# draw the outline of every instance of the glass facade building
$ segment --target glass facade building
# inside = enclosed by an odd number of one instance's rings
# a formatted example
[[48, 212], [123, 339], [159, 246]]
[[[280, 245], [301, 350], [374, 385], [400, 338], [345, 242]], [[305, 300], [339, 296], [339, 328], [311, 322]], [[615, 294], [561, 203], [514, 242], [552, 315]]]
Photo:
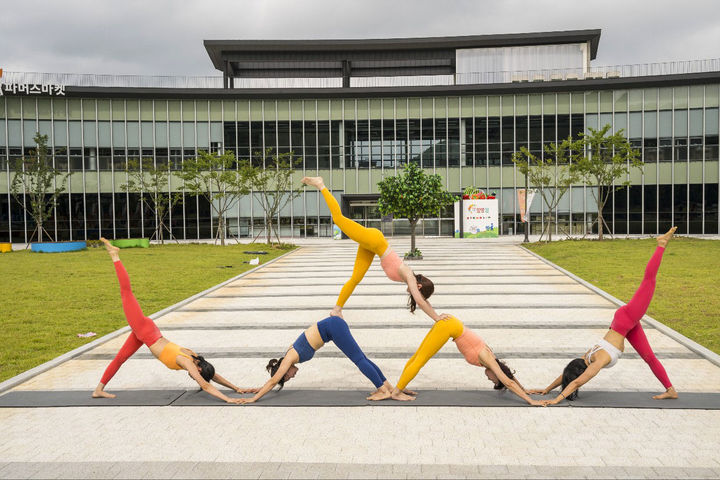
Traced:
[[[449, 191], [458, 192], [470, 185], [498, 194], [502, 235], [522, 232], [516, 190], [524, 187], [524, 179], [510, 159], [521, 146], [540, 156], [544, 145], [607, 124], [624, 134], [641, 153], [645, 166], [630, 173], [631, 185], [614, 191], [604, 214], [614, 234], [654, 234], [677, 224], [681, 233], [717, 235], [720, 223], [718, 212], [720, 71], [624, 77], [605, 72], [602, 78], [586, 69], [584, 78], [569, 75], [535, 81], [513, 75], [511, 81], [450, 85], [352, 86], [321, 88], [238, 88], [225, 79], [221, 88], [66, 86], [63, 96], [4, 93], [0, 98], [0, 241], [27, 242], [35, 226], [10, 192], [14, 161], [33, 150], [36, 131], [48, 136], [55, 167], [69, 174], [66, 189], [46, 230], [59, 240], [150, 236], [157, 220], [142, 205], [138, 195], [124, 192], [128, 159], [147, 158], [171, 168], [170, 191], [179, 191], [183, 181], [171, 174], [200, 151], [232, 150], [238, 158], [263, 162], [264, 151], [292, 152], [302, 160], [295, 175], [322, 175], [349, 216], [388, 235], [409, 234], [409, 226], [403, 220], [383, 221], [376, 208], [377, 182], [411, 162], [442, 176]], [[331, 236], [330, 214], [315, 190], [308, 190], [279, 213], [282, 236]], [[180, 239], [210, 238], [217, 220], [204, 200], [186, 195], [170, 212], [171, 232]], [[591, 187], [577, 184], [564, 196], [556, 212], [556, 229], [579, 234], [586, 233], [597, 214]], [[230, 233], [239, 236], [254, 236], [264, 228], [262, 211], [249, 194], [229, 211]], [[450, 208], [422, 221], [418, 231], [425, 235], [451, 235], [454, 227]], [[548, 219], [537, 198], [531, 207], [531, 232], [538, 233]]]

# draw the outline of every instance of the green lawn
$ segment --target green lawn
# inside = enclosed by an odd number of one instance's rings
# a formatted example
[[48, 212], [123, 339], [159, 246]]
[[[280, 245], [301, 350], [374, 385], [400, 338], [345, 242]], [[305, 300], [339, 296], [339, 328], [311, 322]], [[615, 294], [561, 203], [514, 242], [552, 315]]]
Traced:
[[[90, 248], [84, 251], [52, 254], [23, 251], [0, 254], [0, 276], [3, 282], [0, 317], [0, 382], [126, 325], [122, 309], [117, 279], [111, 260], [104, 248]], [[287, 252], [291, 247], [280, 249], [263, 244], [219, 246], [203, 244], [168, 244], [147, 248], [122, 249], [120, 255], [129, 274], [135, 294], [145, 314], [149, 315], [252, 268], [243, 262], [256, 256], [241, 253], [245, 250], [263, 250], [269, 253], [260, 257], [263, 263]], [[95, 338], [78, 338], [76, 334], [90, 331], [98, 333]]]
[[[715, 352], [720, 353], [720, 241], [676, 237], [672, 239], [666, 251], [659, 271], [656, 290], [648, 311], [650, 316]], [[625, 302], [631, 298], [642, 278], [645, 266], [657, 246], [654, 239], [633, 240], [617, 239], [600, 242], [589, 240], [569, 240], [550, 243], [524, 244], [529, 249]]]

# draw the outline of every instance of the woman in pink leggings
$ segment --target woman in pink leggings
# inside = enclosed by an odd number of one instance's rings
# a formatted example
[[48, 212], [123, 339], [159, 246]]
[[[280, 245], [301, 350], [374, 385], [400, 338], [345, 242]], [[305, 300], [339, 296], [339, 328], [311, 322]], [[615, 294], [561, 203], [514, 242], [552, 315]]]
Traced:
[[565, 399], [574, 400], [577, 396], [579, 388], [599, 373], [602, 368], [612, 368], [624, 350], [624, 341], [627, 339], [666, 389], [664, 393], [654, 396], [653, 399], [677, 399], [678, 395], [662, 365], [652, 351], [640, 321], [646, 312], [653, 296], [656, 283], [656, 277], [666, 246], [678, 227], [673, 227], [665, 234], [657, 238], [658, 245], [646, 268], [642, 283], [630, 301], [616, 311], [608, 333], [581, 358], [574, 359], [565, 368], [562, 375], [557, 378], [544, 390], [532, 390], [528, 393], [547, 394], [558, 386], [563, 387], [556, 399], [544, 401], [548, 404], [556, 404]]
[[105, 386], [115, 374], [123, 363], [139, 349], [143, 344], [147, 346], [153, 355], [171, 370], [186, 370], [204, 391], [228, 403], [240, 403], [240, 399], [228, 397], [211, 384], [211, 380], [219, 384], [230, 388], [239, 393], [254, 393], [258, 389], [243, 389], [235, 386], [215, 372], [214, 366], [191, 350], [182, 347], [166, 339], [152, 320], [144, 315], [132, 292], [129, 277], [119, 258], [119, 249], [105, 239], [101, 238], [113, 261], [120, 285], [123, 308], [127, 321], [132, 331], [116, 356], [105, 370], [100, 382], [92, 394], [93, 398], [114, 398], [115, 395], [104, 391]]

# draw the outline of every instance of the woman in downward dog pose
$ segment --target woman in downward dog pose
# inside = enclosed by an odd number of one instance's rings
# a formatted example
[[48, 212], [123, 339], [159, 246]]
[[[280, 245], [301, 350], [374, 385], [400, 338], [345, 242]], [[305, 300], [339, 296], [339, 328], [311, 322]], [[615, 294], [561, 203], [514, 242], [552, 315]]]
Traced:
[[668, 232], [657, 238], [657, 247], [646, 267], [643, 280], [631, 300], [616, 311], [609, 330], [603, 339], [586, 352], [583, 357], [572, 360], [565, 368], [562, 374], [543, 390], [533, 390], [529, 392], [545, 395], [560, 385], [562, 389], [556, 399], [543, 401], [547, 404], [556, 404], [566, 399], [573, 400], [577, 397], [579, 388], [598, 374], [601, 369], [613, 367], [624, 350], [624, 341], [627, 340], [650, 367], [652, 371], [665, 388], [665, 392], [652, 398], [657, 399], [677, 399], [678, 395], [662, 365], [656, 357], [648, 341], [640, 321], [647, 310], [654, 293], [657, 273], [666, 247], [677, 227], [672, 227]]
[[331, 316], [308, 327], [296, 340], [282, 358], [270, 360], [266, 367], [271, 377], [262, 388], [258, 390], [254, 397], [241, 399], [241, 403], [253, 403], [260, 399], [275, 386], [279, 384], [281, 390], [286, 382], [295, 376], [298, 370], [297, 363], [302, 363], [311, 359], [319, 348], [331, 340], [360, 370], [373, 384], [377, 389], [373, 394], [380, 392], [392, 393], [392, 386], [387, 382], [386, 378], [377, 366], [367, 358], [353, 337], [346, 322], [341, 317]]
[[132, 331], [116, 356], [105, 370], [100, 382], [92, 394], [93, 398], [115, 398], [115, 395], [104, 391], [105, 386], [115, 374], [123, 363], [144, 344], [148, 346], [152, 354], [171, 370], [186, 370], [190, 376], [197, 382], [204, 391], [228, 403], [239, 403], [239, 398], [229, 398], [208, 382], [212, 380], [239, 393], [254, 393], [257, 389], [243, 389], [235, 386], [215, 372], [214, 367], [201, 356], [166, 339], [152, 320], [144, 315], [132, 292], [129, 277], [119, 258], [119, 249], [111, 244], [106, 238], [101, 238], [113, 261], [120, 285], [123, 308], [127, 321]]
[[508, 366], [496, 357], [490, 347], [476, 334], [471, 330], [466, 328], [461, 321], [451, 315], [449, 318], [437, 321], [428, 333], [415, 353], [406, 364], [395, 388], [392, 392], [380, 391], [371, 395], [370, 400], [382, 400], [390, 397], [397, 400], [414, 400], [414, 398], [404, 394], [403, 391], [429, 359], [433, 357], [448, 340], [452, 338], [465, 360], [472, 365], [485, 368], [485, 375], [494, 385], [494, 389], [499, 390], [507, 388], [531, 405], [536, 406], [542, 406], [541, 402], [532, 399], [517, 380]]
[[339, 205], [333, 196], [325, 186], [322, 177], [303, 177], [302, 183], [316, 187], [323, 196], [330, 210], [334, 223], [350, 238], [359, 244], [352, 275], [342, 288], [335, 306], [330, 313], [331, 316], [342, 316], [342, 308], [357, 285], [363, 278], [376, 254], [380, 259], [382, 268], [390, 280], [407, 284], [410, 296], [408, 304], [412, 313], [418, 306], [435, 321], [450, 317], [446, 314], [438, 315], [427, 300], [434, 291], [434, 283], [424, 276], [414, 273], [389, 246], [387, 241], [380, 230], [373, 228], [367, 228], [343, 216]]

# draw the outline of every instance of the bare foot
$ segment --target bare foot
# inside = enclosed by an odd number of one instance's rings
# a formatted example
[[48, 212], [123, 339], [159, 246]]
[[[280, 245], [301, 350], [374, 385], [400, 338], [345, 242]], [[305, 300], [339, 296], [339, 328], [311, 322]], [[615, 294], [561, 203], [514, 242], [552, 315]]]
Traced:
[[120, 258], [118, 257], [119, 253], [119, 248], [112, 245], [108, 240], [101, 236], [100, 241], [102, 241], [105, 245], [106, 249], [113, 259]]
[[337, 306], [334, 308], [333, 308], [329, 314], [329, 316], [336, 316], [344, 319], [343, 315], [342, 314], [342, 308]]
[[417, 398], [406, 394], [401, 391], [394, 390], [391, 397], [393, 400], [402, 401], [412, 401], [416, 399]]
[[676, 399], [678, 398], [678, 394], [674, 387], [671, 387], [667, 389], [665, 393], [658, 395], [653, 396], [653, 399], [659, 400], [664, 399]]
[[92, 394], [92, 398], [116, 398], [116, 396], [117, 395], [106, 392], [103, 390], [95, 390]]
[[380, 389], [366, 398], [367, 400], [374, 401], [378, 401], [387, 399], [391, 397], [392, 393], [386, 390], [382, 389]]
[[415, 396], [418, 394], [416, 393], [418, 392], [407, 389], [405, 389], [401, 392], [408, 395]]
[[677, 229], [676, 225], [669, 230], [669, 231], [662, 235], [657, 237], [657, 240], [658, 246], [665, 248], [667, 245], [669, 241]]
[[325, 187], [324, 182], [322, 177], [303, 177], [301, 180], [302, 183], [308, 185], [316, 187], [318, 190], [322, 190]]

